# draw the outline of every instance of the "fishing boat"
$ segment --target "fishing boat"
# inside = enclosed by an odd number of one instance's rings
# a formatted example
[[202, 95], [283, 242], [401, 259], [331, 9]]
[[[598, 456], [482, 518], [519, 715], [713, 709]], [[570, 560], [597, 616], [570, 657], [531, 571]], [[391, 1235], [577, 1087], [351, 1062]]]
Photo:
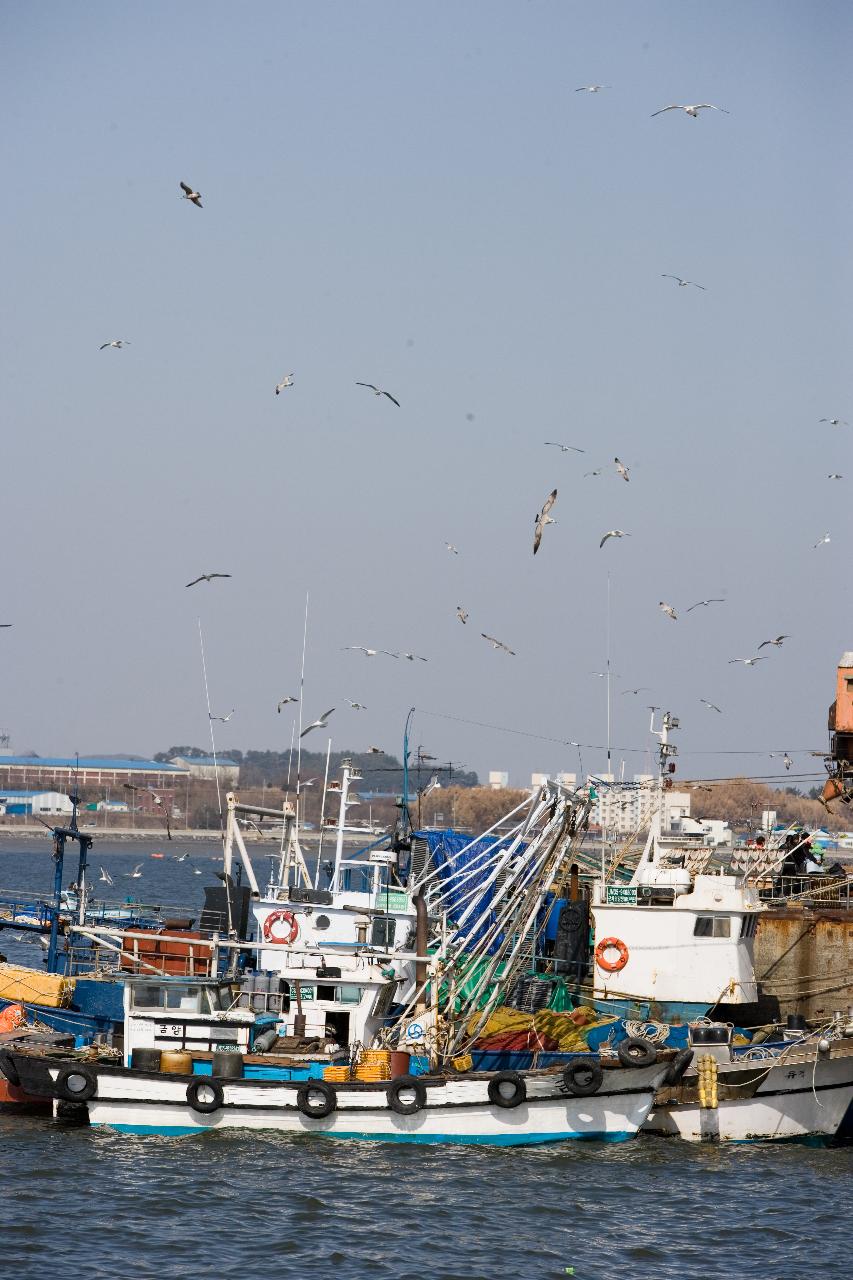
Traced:
[[402, 1055], [405, 1073], [391, 1077], [390, 1052], [378, 1051], [359, 1068], [318, 1056], [250, 1052], [258, 1046], [256, 1014], [235, 1004], [239, 990], [210, 980], [163, 979], [154, 994], [151, 978], [129, 978], [126, 983], [125, 1062], [93, 1048], [75, 1055], [46, 1044], [25, 1048], [12, 1044], [0, 1049], [0, 1070], [15, 1087], [84, 1110], [89, 1123], [127, 1132], [179, 1136], [233, 1128], [273, 1130], [280, 1133], [402, 1142], [517, 1146], [580, 1139], [623, 1141], [635, 1135], [647, 1117], [657, 1088], [672, 1072], [676, 1056], [667, 1051], [638, 1066], [589, 1058], [553, 1068], [494, 1072], [412, 1070], [409, 1055]]

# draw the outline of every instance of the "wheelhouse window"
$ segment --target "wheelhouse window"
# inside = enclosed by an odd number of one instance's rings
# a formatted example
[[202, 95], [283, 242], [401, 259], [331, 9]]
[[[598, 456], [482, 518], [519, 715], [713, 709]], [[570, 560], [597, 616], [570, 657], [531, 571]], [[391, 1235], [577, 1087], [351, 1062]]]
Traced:
[[197, 985], [185, 986], [166, 986], [154, 983], [134, 984], [132, 990], [132, 1003], [134, 1009], [145, 1010], [165, 1009], [198, 1012], [200, 1008], [201, 987]]
[[391, 948], [394, 942], [396, 921], [389, 917], [379, 916], [373, 918], [372, 922], [370, 942], [373, 947]]
[[731, 917], [698, 916], [695, 922], [694, 929], [694, 936], [701, 937], [730, 938], [731, 934]]

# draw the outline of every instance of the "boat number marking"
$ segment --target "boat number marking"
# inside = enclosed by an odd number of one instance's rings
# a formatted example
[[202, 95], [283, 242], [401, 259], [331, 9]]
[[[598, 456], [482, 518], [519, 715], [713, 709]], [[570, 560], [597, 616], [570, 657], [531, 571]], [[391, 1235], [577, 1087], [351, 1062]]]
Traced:
[[173, 1038], [181, 1038], [183, 1034], [183, 1027], [179, 1024], [158, 1024], [156, 1031], [157, 1036]]
[[805, 1069], [798, 1070], [789, 1070], [786, 1074], [786, 1078], [790, 1080], [795, 1079], [801, 1079], [805, 1078]]

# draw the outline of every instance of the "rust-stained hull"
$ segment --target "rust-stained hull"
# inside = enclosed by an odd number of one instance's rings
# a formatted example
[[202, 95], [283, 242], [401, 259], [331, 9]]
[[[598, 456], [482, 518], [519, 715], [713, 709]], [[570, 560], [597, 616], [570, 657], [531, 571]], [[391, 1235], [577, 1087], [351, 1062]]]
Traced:
[[782, 910], [771, 909], [760, 914], [755, 944], [755, 968], [763, 1007], [783, 1019], [790, 1013], [799, 1013], [811, 1020], [830, 1019], [835, 1012], [847, 1010], [853, 1003], [853, 911], [827, 907], [807, 909], [790, 907]]

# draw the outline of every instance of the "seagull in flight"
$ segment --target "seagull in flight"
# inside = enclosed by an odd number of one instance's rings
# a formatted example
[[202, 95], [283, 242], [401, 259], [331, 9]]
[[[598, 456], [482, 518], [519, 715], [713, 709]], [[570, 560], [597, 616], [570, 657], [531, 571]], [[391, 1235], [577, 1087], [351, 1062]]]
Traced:
[[772, 645], [772, 646], [781, 647], [785, 639], [792, 638], [788, 635], [780, 635], [773, 639], [767, 640], [758, 645], [758, 649]]
[[568, 445], [558, 442], [544, 442], [546, 446], [558, 447], [563, 453], [570, 451], [574, 451], [580, 453], [586, 453], [584, 449], [574, 446]]
[[706, 287], [680, 277], [667, 273], [661, 273], [663, 278], [669, 278], [675, 280], [679, 287], [683, 287], [690, 286], [695, 287], [706, 292]]
[[740, 663], [750, 667], [759, 661], [766, 660], [767, 655], [763, 655], [746, 658], [736, 658], [728, 661], [729, 665]]
[[298, 699], [292, 695], [288, 695], [281, 699], [277, 704], [277, 712], [280, 714], [283, 707], [292, 703], [297, 703]]
[[360, 710], [366, 710], [367, 708], [365, 704], [361, 704], [357, 701], [353, 701], [347, 698], [346, 700], [352, 709], [357, 711]]
[[602, 474], [604, 468], [599, 468], [594, 470], [584, 473], [584, 478], [592, 476], [598, 476]]
[[103, 350], [109, 348], [113, 348], [120, 349], [127, 345], [131, 345], [130, 340], [112, 340], [106, 342], [100, 346], [99, 350]]
[[831, 473], [826, 477], [831, 480], [839, 480], [843, 478], [843, 475], [839, 473]]
[[600, 542], [600, 550], [604, 545], [609, 538], [620, 538], [626, 536], [631, 536], [630, 534], [619, 529], [614, 529], [605, 533]]
[[620, 692], [622, 696], [629, 695], [636, 695], [642, 691], [649, 691], [650, 687], [637, 687], [639, 688], [626, 689]]
[[209, 719], [212, 721], [218, 721], [224, 723], [228, 722], [234, 714], [235, 710], [233, 709], [226, 715], [220, 716], [209, 713]]
[[100, 866], [100, 872], [99, 881], [110, 886], [114, 885], [113, 877], [110, 874], [103, 866]]
[[788, 772], [793, 764], [793, 760], [786, 751], [783, 753], [770, 753], [770, 758], [772, 759], [777, 758], [779, 754], [782, 754], [784, 767]]
[[698, 607], [706, 607], [713, 603], [723, 603], [726, 601], [722, 598], [709, 598], [697, 602], [689, 607], [685, 612], [689, 613], [689, 612]]
[[629, 468], [619, 460], [618, 457], [614, 457], [614, 462], [618, 474], [627, 482], [629, 482]]
[[378, 650], [358, 645], [353, 645], [349, 646], [345, 646], [344, 650], [360, 651], [367, 657], [377, 656]]
[[300, 739], [316, 728], [323, 728], [327, 727], [327, 720], [334, 711], [334, 707], [323, 713], [317, 720], [307, 726], [300, 734]]
[[699, 702], [718, 713], [722, 714], [721, 709], [715, 704], [700, 697]]
[[137, 864], [134, 868], [132, 872], [128, 873], [124, 873], [125, 878], [141, 878], [142, 874], [142, 864]]
[[445, 541], [444, 544], [447, 550], [452, 554], [457, 555], [459, 554], [458, 549], [455, 545], [449, 542]]
[[147, 787], [141, 787], [131, 783], [122, 783], [123, 787], [135, 793], [140, 792], [144, 792], [150, 794], [155, 805], [161, 809], [166, 825], [167, 838], [171, 841], [172, 837], [170, 825], [170, 819], [169, 812], [163, 802], [153, 788]]
[[820, 423], [826, 423], [830, 425], [836, 426], [841, 425], [850, 425], [843, 420], [837, 418], [833, 418], [829, 419], [824, 418], [819, 420]]
[[378, 396], [382, 395], [388, 398], [391, 402], [400, 407], [400, 403], [389, 391], [378, 388], [375, 384], [371, 384], [364, 382], [356, 382], [356, 385], [365, 387], [370, 389]]
[[229, 578], [233, 575], [229, 573], [222, 573], [212, 572], [210, 573], [203, 573], [193, 580], [185, 585], [188, 588], [193, 586], [203, 581], [209, 582], [216, 578]]
[[385, 754], [384, 750], [378, 747], [374, 746], [369, 746], [367, 750], [367, 754], [374, 754], [376, 755]]
[[460, 622], [467, 625], [469, 614], [460, 604], [457, 608], [456, 615]]
[[418, 660], [427, 663], [428, 659], [420, 655], [414, 654], [415, 653], [404, 652], [402, 655], [403, 658], [413, 662], [413, 661]]
[[285, 376], [280, 383], [275, 386], [275, 395], [278, 396], [282, 390], [292, 387], [294, 384], [294, 374], [290, 373]]
[[823, 535], [823, 536], [817, 543], [813, 545], [813, 550], [822, 545], [830, 543], [831, 539], [829, 531]]
[[659, 607], [665, 615], [673, 620], [677, 620], [677, 616], [674, 608], [666, 602], [660, 601], [659, 603]]
[[730, 112], [713, 104], [702, 103], [702, 104], [685, 105], [681, 104], [671, 104], [651, 114], [651, 118], [671, 110], [678, 109], [682, 110], [687, 114], [695, 119], [698, 118], [698, 112], [703, 109], [711, 109], [719, 111], [726, 114], [730, 114]]
[[179, 185], [184, 193], [183, 198], [195, 204], [197, 207], [202, 208], [201, 197], [201, 193], [196, 191], [188, 185], [182, 181]]
[[491, 643], [495, 650], [502, 650], [512, 656], [517, 656], [515, 652], [509, 648], [506, 644], [496, 638], [485, 633], [481, 633], [481, 636]]
[[546, 499], [541, 509], [535, 517], [535, 528], [533, 548], [533, 554], [537, 554], [541, 541], [543, 532], [546, 525], [555, 522], [549, 514], [557, 498], [557, 489], [555, 488]]
[[597, 84], [582, 86], [575, 89], [575, 92], [581, 92], [596, 93], [603, 89], [607, 89], [613, 86], [608, 85]]

